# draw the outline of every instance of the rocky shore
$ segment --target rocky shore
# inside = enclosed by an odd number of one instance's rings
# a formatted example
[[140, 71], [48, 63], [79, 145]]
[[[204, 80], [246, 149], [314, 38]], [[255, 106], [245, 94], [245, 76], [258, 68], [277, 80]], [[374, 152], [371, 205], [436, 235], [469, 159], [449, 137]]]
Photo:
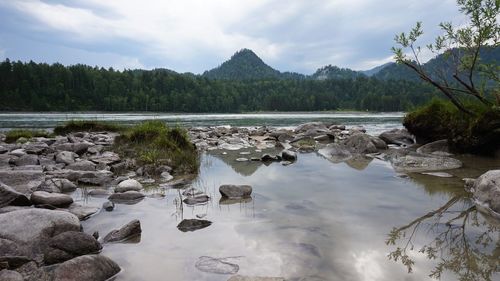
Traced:
[[[203, 204], [209, 200], [209, 195], [191, 187], [190, 183], [194, 176], [179, 173], [167, 165], [140, 164], [136, 159], [124, 158], [113, 150], [113, 142], [118, 133], [108, 132], [77, 132], [62, 136], [19, 139], [14, 143], [5, 143], [5, 135], [0, 135], [0, 280], [106, 280], [121, 272], [120, 266], [100, 253], [107, 243], [118, 243], [139, 237], [142, 231], [140, 221], [135, 219], [101, 237], [99, 233], [86, 233], [80, 222], [102, 211], [113, 211], [115, 204], [133, 204], [141, 201], [147, 195], [144, 191], [145, 185], [182, 189], [183, 203], [189, 205]], [[445, 140], [417, 146], [413, 137], [405, 129], [395, 129], [376, 136], [369, 135], [363, 127], [348, 127], [341, 125], [312, 122], [289, 129], [265, 127], [246, 128], [230, 127], [198, 127], [189, 129], [190, 140], [200, 152], [215, 151], [222, 154], [231, 151], [239, 152], [234, 160], [240, 162], [252, 161], [279, 162], [286, 166], [300, 160], [300, 153], [317, 153], [334, 163], [374, 158], [389, 162], [398, 173], [424, 173], [435, 176], [447, 177], [445, 170], [460, 168], [463, 164], [451, 154]], [[493, 170], [476, 179], [466, 179], [466, 186], [473, 194], [478, 207], [493, 216], [500, 217], [500, 170]], [[223, 198], [230, 199], [243, 199], [251, 196], [252, 186], [229, 183], [218, 188]], [[90, 196], [108, 197], [108, 201], [101, 206], [86, 206], [75, 202], [71, 194], [81, 187]], [[182, 220], [177, 227], [182, 232], [194, 231], [210, 226], [210, 221], [200, 219]], [[229, 280], [285, 280], [281, 278], [264, 277], [260, 278], [235, 275]]]

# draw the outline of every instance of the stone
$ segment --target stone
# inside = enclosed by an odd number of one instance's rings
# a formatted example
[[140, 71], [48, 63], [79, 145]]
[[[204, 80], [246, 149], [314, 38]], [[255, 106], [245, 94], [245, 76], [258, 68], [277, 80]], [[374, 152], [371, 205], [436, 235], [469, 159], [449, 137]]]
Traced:
[[177, 226], [178, 229], [183, 232], [189, 232], [194, 231], [205, 228], [211, 225], [213, 223], [207, 220], [193, 219], [183, 219]]
[[25, 150], [23, 149], [15, 149], [11, 151], [10, 152], [9, 154], [14, 156], [21, 157], [22, 157], [22, 156], [27, 154]]
[[334, 144], [329, 144], [325, 147], [319, 150], [318, 153], [322, 156], [334, 163], [338, 163], [346, 161], [352, 158], [353, 157], [350, 151], [345, 148], [345, 147], [340, 145], [336, 143], [332, 143]]
[[8, 149], [5, 147], [1, 145], [0, 146], [0, 154], [4, 154], [4, 153], [8, 152]]
[[90, 159], [91, 161], [98, 164], [101, 163], [105, 164], [106, 165], [110, 165], [118, 162], [121, 160], [118, 154], [113, 152], [107, 151], [105, 153], [104, 151], [101, 155], [97, 155], [90, 157]]
[[139, 192], [135, 191], [127, 191], [127, 192], [111, 194], [108, 198], [110, 201], [118, 203], [136, 203], [143, 199], [145, 195]]
[[0, 181], [0, 208], [3, 207], [10, 205], [17, 206], [28, 206], [32, 205], [31, 201], [22, 193], [18, 192], [9, 186], [4, 184]]
[[58, 207], [62, 207], [70, 205], [73, 201], [72, 197], [68, 195], [65, 194], [51, 193], [43, 191], [34, 191], [31, 196], [30, 199], [34, 205], [42, 204], [40, 205], [46, 204]]
[[282, 277], [261, 277], [249, 276], [235, 275], [231, 277], [226, 281], [284, 281], [286, 280]]
[[370, 138], [372, 142], [378, 150], [384, 150], [388, 149], [388, 148], [387, 144], [383, 140], [378, 137], [370, 136]]
[[240, 157], [242, 158], [238, 158], [234, 161], [239, 162], [247, 162], [250, 160], [248, 158]]
[[95, 197], [106, 197], [110, 195], [111, 194], [108, 190], [100, 189], [92, 189], [87, 192], [87, 195]]
[[38, 191], [44, 191], [54, 193], [68, 192], [72, 192], [76, 190], [77, 186], [72, 182], [67, 179], [53, 178], [45, 181], [37, 190]]
[[442, 152], [449, 153], [450, 151], [448, 144], [448, 141], [445, 139], [441, 140], [440, 140], [425, 144], [416, 149], [418, 153], [428, 154], [432, 154], [436, 152]]
[[445, 178], [449, 178], [454, 177], [454, 176], [448, 173], [444, 172], [425, 172], [421, 174], [428, 175], [438, 177]]
[[344, 141], [344, 146], [350, 151], [354, 153], [358, 153], [362, 154], [373, 153], [378, 152], [378, 150], [375, 145], [374, 145], [370, 136], [366, 134], [362, 133], [358, 133], [351, 136]]
[[443, 157], [431, 155], [414, 153], [402, 156], [396, 155], [391, 158], [391, 163], [396, 172], [419, 172], [434, 171], [447, 170], [454, 169], [462, 167], [462, 162], [456, 159], [448, 157]]
[[44, 250], [44, 262], [48, 265], [63, 262], [82, 255], [99, 253], [102, 248], [99, 242], [91, 235], [77, 231], [67, 231], [52, 237], [48, 242], [48, 248]]
[[297, 154], [295, 152], [288, 150], [283, 150], [281, 154], [282, 159], [288, 161], [296, 161], [297, 159]]
[[173, 179], [174, 177], [167, 171], [165, 171], [160, 174], [160, 175], [164, 181], [169, 181]]
[[216, 258], [205, 256], [201, 256], [197, 261], [194, 266], [199, 270], [203, 272], [219, 274], [236, 274], [239, 270], [239, 266], [226, 260], [230, 260], [232, 258]]
[[80, 155], [84, 154], [88, 149], [89, 147], [94, 146], [94, 144], [90, 142], [84, 141], [82, 142], [73, 143], [72, 150], [74, 152]]
[[496, 217], [500, 217], [500, 170], [490, 170], [479, 177], [475, 181], [472, 187], [474, 199], [477, 205], [490, 212], [492, 211]]
[[56, 156], [55, 161], [56, 159], [56, 163], [63, 163], [67, 165], [71, 164], [75, 162], [75, 155], [73, 152], [67, 151], [60, 151]]
[[303, 133], [308, 131], [312, 129], [319, 130], [326, 130], [328, 129], [324, 123], [322, 122], [309, 122], [300, 125], [295, 128], [295, 133]]
[[85, 256], [80, 256], [62, 263], [53, 270], [53, 281], [104, 281], [109, 279], [120, 272], [120, 267], [108, 257], [101, 255], [83, 255]]
[[265, 162], [280, 161], [281, 161], [281, 156], [275, 155], [264, 154], [261, 158], [261, 161]]
[[86, 160], [81, 160], [67, 165], [66, 169], [82, 171], [95, 171], [96, 169], [96, 164], [93, 163], [93, 162]]
[[35, 165], [39, 165], [39, 160], [37, 155], [31, 154], [27, 154], [23, 155], [13, 161], [13, 164], [17, 166]]
[[17, 191], [24, 194], [28, 194], [35, 190], [42, 184], [45, 179], [45, 176], [43, 172], [35, 170], [0, 170], [0, 178], [2, 182]]
[[141, 234], [142, 230], [141, 229], [141, 225], [139, 220], [133, 220], [119, 229], [117, 229], [113, 230], [104, 237], [103, 240], [104, 243], [124, 241], [135, 237]]
[[68, 208], [68, 211], [73, 214], [79, 218], [79, 220], [85, 220], [89, 218], [91, 216], [95, 214], [99, 211], [99, 207], [89, 206], [84, 206], [76, 203], [72, 203]]
[[185, 196], [190, 196], [190, 197], [199, 195], [204, 194], [203, 191], [202, 191], [198, 189], [194, 188], [190, 187], [192, 188], [188, 188], [182, 192], [182, 195]]
[[22, 281], [24, 280], [23, 276], [19, 273], [15, 271], [9, 270], [1, 270], [0, 273], [0, 280], [5, 281]]
[[109, 212], [114, 210], [115, 205], [114, 203], [110, 201], [107, 201], [103, 203], [103, 209], [104, 209]]
[[379, 138], [383, 140], [384, 142], [388, 144], [403, 145], [410, 145], [415, 143], [414, 138], [406, 129], [392, 129], [392, 130], [384, 132], [383, 133], [379, 135]]
[[223, 197], [232, 198], [241, 198], [250, 196], [252, 192], [252, 187], [248, 185], [222, 185], [219, 187], [219, 191]]
[[143, 189], [143, 187], [141, 183], [134, 179], [128, 179], [119, 183], [115, 190], [116, 193], [120, 193], [130, 191], [139, 191]]
[[204, 204], [208, 202], [210, 198], [209, 196], [205, 195], [196, 195], [198, 196], [188, 197], [183, 200], [183, 201], [185, 204], [190, 205]]

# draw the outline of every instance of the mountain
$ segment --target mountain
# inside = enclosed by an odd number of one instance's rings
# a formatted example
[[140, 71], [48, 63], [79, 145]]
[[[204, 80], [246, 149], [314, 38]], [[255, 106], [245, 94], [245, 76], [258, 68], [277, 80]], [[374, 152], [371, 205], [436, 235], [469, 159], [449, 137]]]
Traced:
[[234, 54], [228, 61], [226, 61], [219, 66], [203, 73], [202, 76], [210, 79], [221, 80], [249, 80], [272, 79], [303, 79], [304, 75], [296, 73], [292, 73], [288, 72], [282, 73], [279, 71], [272, 68], [264, 62], [252, 51], [248, 49], [242, 49]]
[[315, 80], [340, 79], [352, 79], [363, 75], [362, 73], [346, 68], [340, 68], [336, 66], [328, 65], [318, 69], [315, 73], [308, 77]]
[[360, 71], [358, 72], [362, 73], [367, 76], [370, 77], [376, 74], [386, 67], [390, 66], [391, 65], [396, 64], [393, 62], [390, 62], [380, 65], [368, 70]]

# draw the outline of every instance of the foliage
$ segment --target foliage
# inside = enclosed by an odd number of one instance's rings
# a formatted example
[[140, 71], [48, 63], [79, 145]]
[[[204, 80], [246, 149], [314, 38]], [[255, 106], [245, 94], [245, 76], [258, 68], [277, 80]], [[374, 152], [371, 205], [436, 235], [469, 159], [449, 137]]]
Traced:
[[[457, 0], [460, 11], [469, 18], [469, 22], [460, 27], [454, 27], [451, 22], [444, 22], [439, 25], [444, 34], [435, 38], [435, 43], [426, 46], [427, 50], [437, 55], [443, 55], [447, 63], [435, 69], [426, 69], [420, 61], [421, 47], [415, 44], [423, 34], [422, 25], [419, 21], [409, 33], [402, 33], [396, 36], [395, 41], [400, 47], [392, 47], [397, 62], [405, 65], [415, 72], [422, 79], [440, 91], [461, 111], [474, 116], [477, 112], [463, 104], [463, 96], [472, 97], [485, 106], [489, 106], [493, 104], [486, 95], [486, 85], [490, 82], [490, 88], [497, 89], [500, 78], [500, 66], [497, 61], [486, 63], [481, 60], [480, 53], [487, 47], [494, 49], [500, 45], [500, 27], [498, 20], [500, 13], [500, 0]], [[408, 55], [403, 51], [410, 51], [412, 58]], [[479, 78], [486, 78], [485, 81]]]
[[165, 165], [169, 165], [177, 171], [189, 173], [193, 173], [197, 171], [199, 166], [199, 161], [196, 149], [191, 143], [185, 129], [179, 128], [170, 128], [162, 121], [155, 120], [144, 122], [138, 125], [128, 128], [124, 131], [115, 140], [115, 149], [120, 152], [130, 157], [137, 159], [144, 164]]
[[11, 130], [7, 132], [6, 133], [5, 143], [11, 143], [16, 142], [19, 138], [24, 137], [22, 138], [30, 139], [36, 137], [50, 137], [50, 133], [46, 131], [42, 130], [32, 130], [18, 129], [14, 129], [16, 130]]
[[62, 125], [56, 126], [54, 129], [54, 133], [60, 135], [67, 134], [73, 132], [83, 132], [81, 131], [94, 132], [104, 131], [113, 132], [119, 132], [125, 129], [123, 126], [114, 123], [101, 121], [83, 120], [72, 120], [67, 122]]

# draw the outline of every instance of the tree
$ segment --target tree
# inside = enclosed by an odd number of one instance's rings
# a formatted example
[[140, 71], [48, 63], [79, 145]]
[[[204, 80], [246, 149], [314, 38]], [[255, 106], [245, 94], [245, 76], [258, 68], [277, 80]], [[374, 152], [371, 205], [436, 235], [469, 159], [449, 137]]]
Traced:
[[[417, 22], [416, 26], [408, 33], [396, 34], [395, 41], [400, 46], [392, 48], [397, 62], [407, 66], [418, 74], [422, 79], [436, 88], [442, 93], [461, 111], [470, 115], [478, 114], [462, 102], [464, 97], [471, 97], [478, 100], [482, 104], [490, 107], [493, 103], [486, 95], [487, 89], [498, 89], [500, 70], [498, 63], [487, 64], [481, 62], [480, 54], [490, 47], [498, 47], [500, 42], [500, 28], [498, 21], [500, 14], [500, 0], [456, 0], [460, 11], [468, 17], [468, 22], [465, 26], [454, 27], [451, 22], [444, 22], [439, 25], [444, 34], [437, 37], [434, 43], [426, 46], [427, 50], [436, 55], [443, 54], [448, 58], [448, 62], [436, 69], [425, 68], [421, 62], [421, 47], [416, 45], [416, 41], [423, 33], [421, 22]], [[404, 53], [408, 50], [410, 54]]]

